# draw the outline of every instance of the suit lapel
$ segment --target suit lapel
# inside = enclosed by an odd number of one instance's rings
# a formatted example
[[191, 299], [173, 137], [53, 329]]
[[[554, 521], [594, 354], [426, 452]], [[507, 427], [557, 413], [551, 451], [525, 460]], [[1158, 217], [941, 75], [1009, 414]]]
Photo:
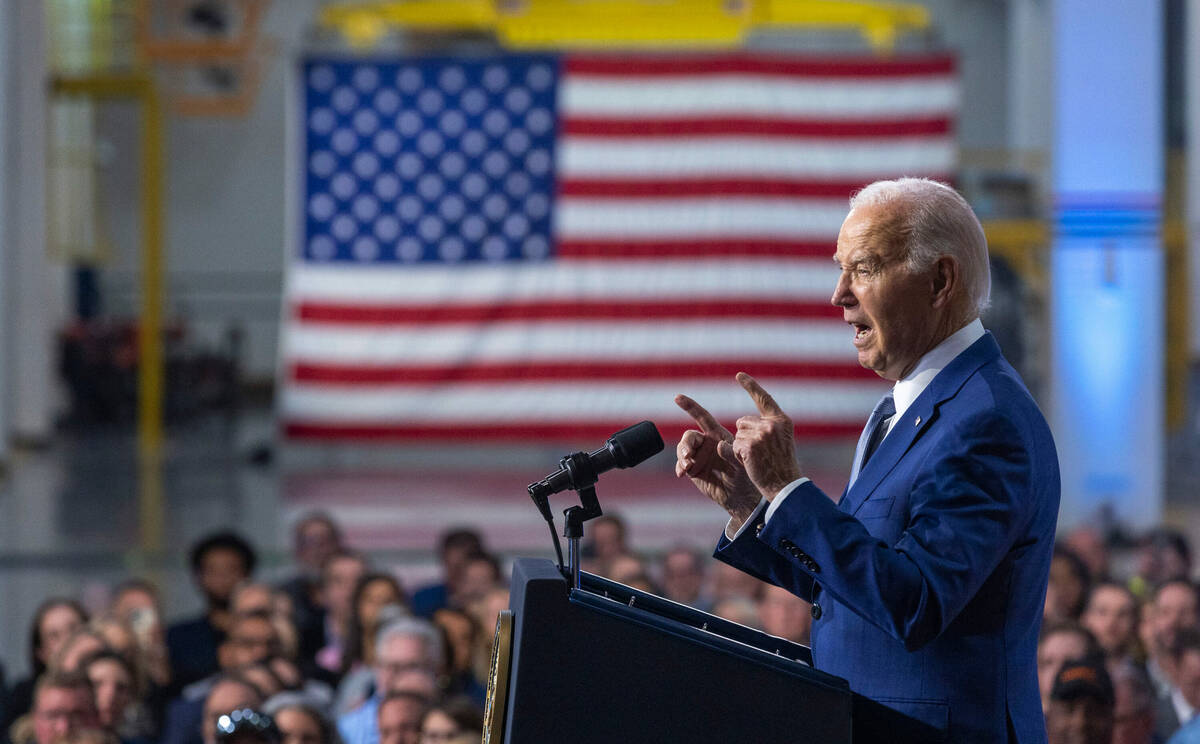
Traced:
[[894, 424], [888, 434], [860, 472], [858, 478], [845, 494], [838, 507], [853, 516], [890, 472], [896, 467], [914, 443], [934, 423], [939, 405], [956, 395], [968, 378], [984, 364], [999, 356], [1000, 350], [989, 331], [957, 357], [940, 372]]

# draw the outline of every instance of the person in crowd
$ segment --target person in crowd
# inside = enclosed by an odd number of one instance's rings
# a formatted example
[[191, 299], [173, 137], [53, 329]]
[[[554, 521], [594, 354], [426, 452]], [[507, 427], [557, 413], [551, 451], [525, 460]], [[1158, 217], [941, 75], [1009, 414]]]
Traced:
[[81, 672], [84, 659], [91, 655], [99, 652], [112, 650], [103, 636], [88, 626], [84, 626], [75, 631], [62, 645], [51, 660], [51, 668], [71, 673]]
[[280, 744], [335, 744], [334, 731], [333, 726], [321, 711], [311, 706], [299, 703], [290, 703], [274, 709], [264, 705], [265, 712], [273, 716], [281, 736]]
[[1128, 659], [1107, 662], [1106, 667], [1113, 684], [1114, 694], [1113, 716], [1114, 720], [1112, 744], [1162, 744], [1155, 734], [1155, 703], [1153, 689], [1149, 679], [1142, 668]]
[[334, 685], [341, 679], [345, 642], [353, 617], [353, 596], [358, 582], [367, 571], [367, 563], [361, 555], [347, 551], [337, 551], [324, 562], [321, 570], [320, 601], [324, 611], [323, 644], [314, 659], [317, 666], [332, 674], [327, 680]]
[[[429, 700], [419, 695], [407, 692], [394, 692], [388, 694], [381, 702], [378, 707], [376, 724], [379, 744], [421, 744], [421, 723], [430, 703]], [[348, 739], [346, 744], [353, 744]]]
[[274, 626], [279, 642], [279, 649], [276, 653], [292, 658], [299, 658], [299, 634], [294, 622], [294, 612], [289, 595], [264, 582], [245, 582], [236, 588], [231, 596], [230, 607], [233, 616], [256, 614], [267, 617]]
[[1073, 552], [1064, 546], [1058, 544], [1054, 549], [1050, 567], [1048, 585], [1043, 611], [1043, 622], [1056, 622], [1064, 620], [1079, 620], [1090, 589], [1090, 577], [1086, 564]]
[[229, 634], [219, 653], [223, 658], [222, 669], [237, 669], [253, 664], [261, 663], [281, 654], [283, 647], [276, 624], [269, 612], [251, 610], [235, 615], [229, 626]]
[[735, 598], [744, 599], [757, 603], [767, 584], [725, 562], [718, 562], [713, 565], [711, 573], [712, 587], [710, 594], [713, 607], [726, 600]]
[[1042, 630], [1037, 649], [1037, 665], [1039, 690], [1044, 706], [1048, 707], [1049, 699], [1055, 678], [1061, 668], [1066, 662], [1083, 660], [1094, 661], [1103, 659], [1103, 651], [1090, 632], [1074, 621], [1061, 621], [1045, 626]]
[[[85, 675], [49, 670], [39, 677], [35, 688], [31, 713], [33, 734], [33, 741], [37, 744], [53, 744], [84, 729], [98, 728], [99, 723], [92, 689]], [[14, 744], [22, 744], [18, 736], [13, 736]]]
[[369, 696], [369, 689], [374, 679], [375, 639], [379, 629], [384, 623], [409, 614], [405, 594], [398, 580], [391, 574], [374, 572], [361, 576], [352, 596], [353, 615], [346, 638], [341, 668], [341, 681], [338, 688], [334, 712], [340, 715], [356, 707]]
[[469, 736], [476, 741], [481, 737], [483, 726], [483, 710], [471, 699], [459, 696], [450, 698], [440, 704], [429, 707], [420, 723], [420, 744], [451, 744], [458, 737]]
[[481, 630], [474, 616], [466, 610], [447, 607], [434, 612], [433, 623], [441, 631], [444, 642], [446, 665], [444, 676], [446, 680], [444, 687], [447, 695], [465, 694], [482, 706], [486, 697], [486, 690], [474, 675], [472, 655], [480, 640]]
[[262, 691], [240, 675], [233, 673], [227, 673], [220, 676], [212, 686], [204, 700], [201, 721], [200, 730], [195, 732], [202, 744], [217, 744], [217, 721], [220, 716], [242, 709], [259, 709], [265, 700]]
[[1148, 603], [1141, 634], [1147, 655], [1146, 668], [1160, 698], [1169, 696], [1175, 687], [1174, 681], [1173, 652], [1179, 632], [1197, 627], [1200, 618], [1200, 594], [1194, 584], [1184, 579], [1173, 579], [1164, 583], [1154, 591]]
[[1197, 713], [1200, 709], [1200, 629], [1193, 626], [1180, 629], [1174, 637], [1170, 651], [1172, 688], [1157, 701], [1156, 732], [1161, 738], [1166, 739], [1198, 717]]
[[420, 588], [412, 597], [412, 611], [416, 616], [429, 619], [437, 609], [448, 606], [458, 593], [464, 567], [468, 557], [487, 552], [482, 537], [474, 528], [457, 527], [446, 531], [439, 540], [438, 555], [442, 568], [443, 578], [441, 582]]
[[[359, 707], [341, 716], [336, 723], [344, 744], [381, 744], [378, 724], [381, 702], [390, 694], [396, 691], [403, 681], [407, 687], [412, 681], [401, 679], [407, 675], [414, 675], [429, 681], [435, 690], [437, 676], [444, 667], [445, 660], [441, 634], [429, 621], [411, 617], [397, 620], [385, 625], [379, 630], [375, 645], [376, 651], [373, 667], [375, 675], [372, 695]], [[418, 731], [421, 716], [417, 716]]]
[[809, 646], [812, 621], [811, 604], [780, 587], [772, 585], [766, 588], [757, 606], [757, 613], [763, 632], [797, 643]]
[[463, 564], [455, 591], [451, 596], [450, 606], [462, 608], [468, 607], [496, 587], [505, 584], [505, 579], [499, 559], [490, 553], [481, 551], [467, 557]]
[[1098, 660], [1066, 662], [1058, 672], [1054, 680], [1046, 713], [1046, 727], [1048, 744], [1111, 744], [1114, 724], [1114, 693], [1112, 683], [1102, 662]]
[[1095, 585], [1090, 592], [1080, 619], [1081, 624], [1093, 634], [1110, 662], [1133, 658], [1136, 652], [1139, 610], [1133, 593], [1123, 584], [1111, 581], [1105, 581]]
[[758, 606], [756, 602], [744, 597], [732, 596], [718, 602], [713, 608], [712, 613], [718, 617], [755, 629], [761, 629], [761, 620], [758, 614]]
[[6, 716], [0, 723], [5, 731], [18, 718], [29, 712], [33, 701], [33, 694], [37, 679], [45, 672], [51, 660], [65, 641], [87, 622], [88, 614], [76, 600], [63, 597], [52, 597], [43, 601], [36, 610], [30, 625], [28, 647], [31, 670], [29, 676], [17, 681], [9, 692]]
[[481, 630], [473, 657], [472, 666], [474, 677], [480, 681], [488, 678], [492, 645], [500, 612], [509, 609], [510, 593], [507, 587], [496, 587], [477, 602], [471, 605], [468, 610], [475, 619]]
[[628, 530], [625, 522], [618, 514], [607, 513], [589, 522], [581, 550], [583, 555], [588, 561], [590, 569], [599, 574], [605, 574], [608, 569], [608, 563], [618, 556], [631, 553], [628, 541]]
[[604, 575], [614, 581], [642, 591], [657, 594], [659, 590], [652, 581], [645, 563], [640, 558], [633, 554], [622, 554], [611, 558], [607, 563]]
[[1166, 527], [1157, 527], [1149, 531], [1141, 540], [1138, 551], [1136, 572], [1129, 582], [1131, 590], [1139, 597], [1149, 596], [1158, 587], [1170, 581], [1190, 578], [1192, 573], [1192, 554], [1189, 541], [1185, 535], [1178, 530]]
[[206, 607], [202, 616], [172, 625], [167, 632], [166, 640], [172, 673], [172, 688], [176, 691], [181, 690], [187, 685], [216, 673], [220, 669], [218, 650], [225, 639], [231, 617], [229, 605], [234, 588], [252, 576], [257, 562], [256, 552], [243, 538], [231, 532], [222, 532], [207, 536], [194, 545], [190, 552], [190, 565], [194, 581], [204, 597]]
[[136, 673], [127, 658], [114, 650], [102, 650], [89, 655], [81, 661], [81, 669], [91, 683], [100, 726], [118, 737], [122, 744], [149, 744], [149, 739], [143, 736], [144, 732], [133, 730], [134, 719], [127, 714], [138, 704], [142, 691], [138, 685]]
[[933, 730], [921, 735], [954, 739], [1039, 741], [1045, 733], [1036, 676], [1036, 645], [1060, 499], [1058, 462], [1050, 430], [1031, 395], [980, 320], [990, 288], [986, 238], [970, 206], [953, 188], [927, 179], [874, 182], [857, 193], [841, 229], [834, 258], [841, 270], [831, 299], [851, 327], [860, 364], [895, 384], [873, 411], [856, 452], [848, 489], [838, 502], [804, 476], [795, 454], [793, 422], [764, 387], [745, 372], [736, 376], [755, 411], [738, 419], [736, 435], [693, 399], [681, 394], [674, 400], [700, 427], [684, 433], [677, 447], [676, 471], [726, 511], [730, 518], [717, 546], [717, 558], [789, 589], [822, 608], [812, 627], [814, 666], [848, 680], [851, 690], [888, 702], [884, 706]]
[[674, 601], [706, 611], [711, 606], [701, 595], [705, 582], [705, 561], [699, 552], [688, 546], [676, 545], [667, 551], [662, 558], [660, 572], [663, 596]]
[[318, 511], [306, 514], [296, 522], [293, 532], [293, 555], [297, 570], [296, 574], [279, 586], [291, 599], [293, 610], [292, 621], [298, 633], [298, 649], [300, 658], [313, 658], [324, 645], [325, 621], [325, 610], [321, 595], [322, 566], [331, 556], [346, 549], [340, 527], [328, 513]]
[[111, 601], [107, 614], [126, 624], [132, 629], [139, 648], [144, 672], [150, 679], [147, 695], [148, 701], [161, 700], [165, 706], [165, 691], [170, 683], [170, 664], [166, 646], [159, 593], [152, 583], [142, 579], [135, 578], [121, 582], [113, 588]]
[[1110, 579], [1111, 567], [1111, 555], [1108, 542], [1100, 530], [1090, 525], [1080, 525], [1068, 531], [1062, 540], [1062, 544], [1083, 561], [1089, 574], [1093, 581], [1105, 581]]

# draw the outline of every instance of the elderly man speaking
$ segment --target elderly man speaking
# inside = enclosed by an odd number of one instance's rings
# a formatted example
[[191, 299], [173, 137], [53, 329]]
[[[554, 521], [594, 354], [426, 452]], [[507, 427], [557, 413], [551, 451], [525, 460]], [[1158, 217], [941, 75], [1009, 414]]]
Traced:
[[849, 325], [860, 364], [896, 384], [876, 407], [860, 439], [847, 488], [836, 503], [806, 478], [795, 458], [792, 423], [766, 390], [744, 372], [736, 377], [759, 411], [738, 419], [736, 434], [725, 430], [705, 408], [683, 394], [675, 399], [700, 427], [684, 434], [677, 448], [676, 475], [685, 476], [731, 515], [715, 557], [813, 602], [812, 648], [815, 667], [846, 679], [854, 691], [930, 727], [920, 737], [962, 742], [1045, 742], [1046, 736], [1037, 683], [1035, 652], [1059, 505], [1057, 457], [1049, 429], [1022, 381], [978, 320], [990, 289], [986, 241], [979, 222], [963, 198], [951, 188], [927, 179], [874, 182], [854, 197], [838, 238], [835, 260], [841, 271], [832, 299]]

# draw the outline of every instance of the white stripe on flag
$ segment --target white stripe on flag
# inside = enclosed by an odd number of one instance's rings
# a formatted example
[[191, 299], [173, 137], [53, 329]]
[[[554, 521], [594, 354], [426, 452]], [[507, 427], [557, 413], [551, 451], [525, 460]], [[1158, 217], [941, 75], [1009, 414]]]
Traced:
[[794, 320], [775, 321], [706, 319], [701, 321], [605, 322], [520, 322], [461, 325], [451, 324], [425, 328], [373, 326], [341, 326], [302, 322], [295, 323], [285, 342], [284, 355], [288, 361], [360, 366], [366, 368], [417, 364], [484, 363], [556, 360], [598, 361], [634, 359], [648, 361], [712, 361], [716, 349], [721, 357], [811, 361], [827, 360], [842, 361], [849, 367], [856, 363], [851, 340], [852, 332], [842, 321]]
[[832, 253], [836, 236], [847, 211], [845, 200], [795, 199], [778, 199], [770, 200], [722, 196], [704, 198], [638, 199], [592, 199], [561, 196], [556, 213], [556, 230], [561, 239], [629, 238], [634, 239], [707, 238], [746, 239], [792, 238], [828, 239]]

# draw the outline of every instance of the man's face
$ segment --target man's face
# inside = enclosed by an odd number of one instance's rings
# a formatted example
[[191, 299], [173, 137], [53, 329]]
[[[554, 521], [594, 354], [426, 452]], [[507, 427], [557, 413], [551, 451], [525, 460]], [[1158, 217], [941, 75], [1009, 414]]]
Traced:
[[1084, 697], [1070, 701], [1051, 700], [1046, 712], [1048, 744], [1110, 744], [1112, 740], [1113, 720], [1113, 711], [1111, 707], [1089, 697]]
[[349, 556], [343, 556], [330, 560], [325, 567], [322, 591], [322, 601], [329, 613], [335, 618], [343, 618], [348, 616], [355, 586], [365, 571], [365, 566], [360, 559]]
[[379, 744], [420, 744], [420, 726], [425, 707], [415, 700], [404, 698], [384, 702], [380, 707], [378, 713]]
[[1200, 708], [1200, 649], [1187, 649], [1180, 657], [1176, 673], [1177, 684], [1181, 694], [1188, 703], [1195, 708]]
[[1136, 617], [1136, 605], [1132, 596], [1116, 587], [1102, 586], [1095, 590], [1091, 596], [1081, 620], [1082, 624], [1095, 635], [1097, 640], [1109, 655], [1119, 655], [1124, 653], [1133, 637]]
[[396, 681], [407, 672], [413, 670], [422, 670], [434, 673], [438, 672], [429, 658], [425, 643], [421, 638], [402, 635], [389, 635], [380, 648], [376, 650], [376, 689], [378, 694], [384, 695], [395, 690]]
[[229, 658], [232, 669], [263, 661], [279, 652], [279, 641], [277, 632], [271, 622], [261, 617], [242, 617], [231, 628], [228, 641], [230, 645]]
[[326, 522], [322, 520], [312, 520], [301, 526], [298, 531], [295, 549], [295, 555], [298, 562], [309, 572], [315, 574], [328, 556], [333, 554], [340, 547], [334, 529]]
[[1112, 744], [1151, 744], [1154, 737], [1155, 721], [1152, 700], [1148, 693], [1137, 699], [1133, 684], [1128, 677], [1114, 679], [1113, 733]]
[[886, 224], [893, 212], [881, 207], [861, 207], [851, 211], [842, 225], [834, 259], [842, 271], [830, 302], [843, 309], [843, 318], [854, 330], [853, 343], [857, 351], [859, 364], [888, 380], [899, 380], [911, 371], [920, 357], [936, 344], [938, 330], [932, 277], [911, 272], [906, 265], [904, 247], [878, 237], [879, 226]]
[[1150, 617], [1153, 627], [1153, 637], [1154, 651], [1159, 654], [1168, 653], [1179, 630], [1197, 626], [1197, 595], [1193, 590], [1182, 584], [1170, 584], [1161, 589], [1154, 602], [1153, 611]]
[[1082, 659], [1087, 653], [1087, 641], [1076, 632], [1058, 632], [1044, 638], [1037, 648], [1037, 666], [1040, 692], [1044, 701], [1048, 699], [1055, 678], [1065, 662]]
[[201, 589], [211, 606], [223, 608], [227, 606], [231, 595], [236, 585], [247, 578], [245, 566], [239, 553], [228, 548], [214, 548], [205, 553], [200, 563], [196, 578]]
[[285, 708], [277, 713], [274, 718], [276, 724], [280, 732], [281, 738], [280, 744], [321, 744], [321, 731], [319, 725], [307, 714], [295, 708]]
[[83, 728], [95, 727], [98, 723], [95, 705], [91, 694], [86, 687], [65, 688], [45, 687], [38, 694], [33, 708], [35, 737], [38, 744], [50, 744]]
[[261, 704], [261, 698], [251, 689], [240, 682], [226, 681], [213, 686], [205, 702], [202, 723], [202, 736], [205, 744], [215, 744], [217, 720], [220, 716], [242, 708], [255, 708]]
[[58, 605], [45, 612], [39, 624], [38, 630], [40, 642], [40, 647], [37, 653], [40, 661], [47, 666], [64, 644], [83, 624], [83, 620], [72, 606]]
[[663, 568], [663, 589], [666, 596], [677, 601], [692, 602], [698, 597], [703, 580], [703, 576], [695, 558], [692, 554], [682, 551], [670, 553], [665, 557]]
[[811, 629], [811, 605], [780, 586], [768, 586], [758, 604], [758, 609], [763, 631], [771, 635], [782, 637], [798, 643], [808, 643]]

